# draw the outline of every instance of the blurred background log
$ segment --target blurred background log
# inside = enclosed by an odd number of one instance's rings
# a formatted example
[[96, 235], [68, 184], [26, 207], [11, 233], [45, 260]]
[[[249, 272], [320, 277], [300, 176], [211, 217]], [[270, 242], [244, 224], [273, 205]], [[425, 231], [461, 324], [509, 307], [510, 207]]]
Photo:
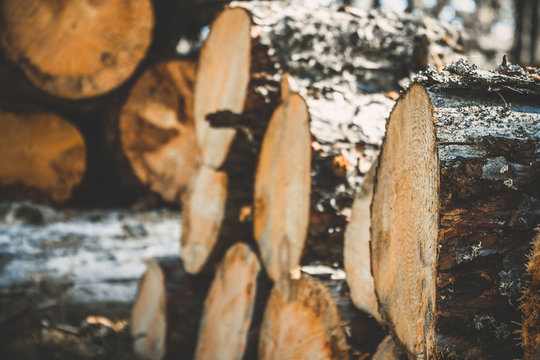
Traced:
[[20, 1], [4, 0], [2, 4], [1, 19], [1, 44], [12, 61], [19, 65], [33, 84], [51, 94], [71, 99], [79, 99], [99, 95], [114, 89], [128, 78], [145, 55], [151, 41], [154, 17], [151, 0], [135, 1], [90, 1], [46, 2], [31, 0]]
[[47, 202], [60, 203], [65, 202], [71, 195], [73, 188], [80, 183], [86, 168], [86, 152], [85, 143], [78, 129], [61, 117], [51, 112], [26, 107], [22, 109], [0, 109], [0, 122], [2, 131], [0, 131], [0, 198], [7, 199], [25, 198]]

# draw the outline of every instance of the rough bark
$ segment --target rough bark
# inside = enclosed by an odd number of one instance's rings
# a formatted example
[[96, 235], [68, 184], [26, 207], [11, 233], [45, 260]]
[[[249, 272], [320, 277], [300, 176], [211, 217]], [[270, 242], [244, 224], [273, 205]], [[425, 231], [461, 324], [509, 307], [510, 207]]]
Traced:
[[49, 202], [61, 203], [69, 199], [73, 189], [80, 183], [86, 168], [86, 154], [85, 143], [78, 129], [67, 121], [54, 113], [40, 110], [18, 109], [11, 109], [5, 108], [0, 111], [0, 121], [2, 129], [0, 133], [0, 196], [4, 199], [14, 199], [39, 200]]
[[194, 277], [187, 274], [184, 269], [181, 261], [177, 258], [163, 258], [149, 262], [147, 271], [141, 281], [137, 298], [132, 311], [131, 322], [131, 332], [134, 339], [134, 352], [143, 359], [193, 359], [205, 297], [208, 290], [210, 279], [206, 277]]
[[195, 62], [177, 60], [160, 63], [150, 68], [137, 80], [119, 114], [118, 119], [119, 131], [123, 150], [130, 162], [132, 168], [138, 179], [153, 191], [159, 194], [166, 200], [173, 203], [179, 203], [181, 195], [194, 175], [198, 162], [198, 152], [193, 125], [193, 83], [195, 76]]
[[222, 262], [218, 267], [212, 284], [205, 302], [195, 355], [194, 359], [221, 359], [226, 360], [255, 359], [263, 311], [270, 288], [270, 283], [262, 271], [262, 266], [255, 253], [251, 251], [248, 245], [239, 243], [233, 246], [228, 250]]
[[[398, 89], [400, 80], [411, 72], [425, 68], [429, 62], [440, 65], [453, 56], [460, 47], [459, 32], [437, 22], [410, 15], [393, 15], [380, 10], [365, 12], [339, 11], [337, 7], [319, 8], [314, 9], [293, 3], [252, 1], [231, 3], [231, 7], [242, 7], [248, 9], [253, 19], [251, 31], [252, 53], [253, 59], [268, 59], [258, 65], [265, 77], [278, 81], [286, 71], [298, 79], [297, 90], [306, 100], [311, 120], [310, 127], [313, 138], [310, 220], [304, 263], [320, 260], [330, 264], [342, 262], [343, 248], [343, 235], [350, 213], [355, 187], [361, 184], [363, 175], [374, 159], [384, 132], [384, 122], [393, 102], [382, 94]], [[237, 42], [244, 39], [248, 30], [244, 29], [244, 35], [235, 35]], [[262, 91], [264, 84], [260, 84], [255, 90]]]
[[102, 94], [117, 87], [129, 77], [144, 56], [150, 43], [153, 25], [153, 9], [150, 1], [75, 1], [45, 2], [34, 0], [17, 1], [6, 0], [2, 1], [1, 34], [1, 43], [8, 56], [23, 69], [26, 75], [36, 86], [53, 95], [71, 99], [86, 98]]
[[537, 92], [539, 82], [522, 69], [508, 65], [501, 66], [498, 72], [482, 72], [461, 61], [448, 67], [446, 74], [429, 72], [399, 99], [391, 114], [377, 172], [371, 212], [371, 241], [372, 269], [380, 312], [399, 342], [403, 344], [410, 357], [461, 359], [523, 357], [522, 350], [512, 337], [520, 321], [518, 305], [524, 284], [523, 273], [534, 227], [540, 219], [538, 184], [540, 180], [539, 161], [540, 116]]
[[527, 274], [531, 277], [526, 287], [526, 290], [521, 299], [521, 303], [520, 307], [522, 312], [522, 329], [521, 334], [522, 344], [524, 351], [524, 359], [529, 360], [540, 358], [540, 228], [537, 228], [537, 233], [533, 241], [533, 249], [529, 256], [529, 260], [527, 266]]

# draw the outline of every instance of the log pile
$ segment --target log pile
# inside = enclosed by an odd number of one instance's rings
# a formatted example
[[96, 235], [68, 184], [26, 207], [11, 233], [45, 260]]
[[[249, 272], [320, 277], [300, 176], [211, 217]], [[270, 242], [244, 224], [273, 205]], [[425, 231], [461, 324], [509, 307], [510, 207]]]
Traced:
[[[539, 214], [538, 185], [540, 181], [539, 163], [540, 119], [538, 101], [540, 82], [536, 74], [507, 63], [492, 72], [480, 71], [463, 60], [446, 67], [446, 73], [426, 72], [400, 97], [390, 116], [377, 170], [371, 208], [371, 268], [381, 317], [398, 343], [409, 357], [428, 359], [523, 358], [523, 349], [515, 339], [515, 334], [527, 330], [521, 325], [520, 299], [525, 289], [525, 268]], [[523, 309], [535, 308], [527, 302]]]

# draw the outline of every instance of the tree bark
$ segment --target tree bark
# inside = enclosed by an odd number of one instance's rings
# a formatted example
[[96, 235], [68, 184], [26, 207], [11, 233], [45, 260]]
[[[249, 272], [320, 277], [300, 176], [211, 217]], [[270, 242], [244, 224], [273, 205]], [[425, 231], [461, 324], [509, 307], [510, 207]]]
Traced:
[[393, 340], [391, 336], [387, 336], [379, 345], [375, 353], [372, 358], [372, 360], [398, 360], [406, 358], [397, 347]]
[[54, 113], [40, 110], [18, 109], [3, 108], [0, 112], [0, 121], [2, 128], [0, 135], [0, 194], [3, 199], [23, 199], [59, 203], [64, 202], [69, 199], [74, 188], [80, 183], [86, 168], [86, 157], [85, 143], [78, 129], [64, 119]]
[[521, 68], [506, 64], [497, 72], [482, 72], [461, 61], [449, 66], [446, 74], [429, 72], [399, 99], [390, 117], [375, 182], [371, 215], [371, 245], [372, 269], [380, 312], [398, 341], [405, 346], [410, 357], [429, 359], [515, 358], [524, 356], [512, 335], [517, 330], [520, 316], [517, 304], [523, 290], [523, 273], [533, 229], [540, 220], [538, 184], [540, 180], [538, 143], [540, 131], [540, 113], [538, 109], [538, 81]]
[[537, 227], [537, 233], [533, 241], [533, 249], [529, 257], [527, 268], [527, 273], [530, 277], [526, 290], [521, 299], [522, 324], [521, 338], [524, 351], [524, 359], [529, 360], [540, 358], [540, 229]]
[[184, 269], [182, 263], [179, 259], [164, 258], [151, 261], [145, 274], [139, 286], [139, 291], [131, 316], [131, 332], [134, 339], [134, 352], [143, 359], [193, 359], [203, 307], [210, 280], [208, 277], [194, 277], [187, 274]]
[[193, 83], [195, 76], [195, 62], [177, 60], [160, 63], [147, 70], [135, 83], [126, 102], [121, 108], [118, 118], [119, 131], [123, 150], [129, 160], [134, 173], [141, 182], [160, 195], [168, 202], [179, 203], [181, 195], [196, 172], [199, 157], [193, 124]]
[[14, 1], [6, 0], [2, 2], [1, 33], [1, 43], [9, 57], [23, 69], [27, 77], [38, 87], [51, 94], [68, 99], [80, 99], [100, 95], [117, 87], [131, 75], [145, 54], [150, 43], [153, 25], [153, 9], [150, 1], [90, 1], [44, 2], [37, 0]]

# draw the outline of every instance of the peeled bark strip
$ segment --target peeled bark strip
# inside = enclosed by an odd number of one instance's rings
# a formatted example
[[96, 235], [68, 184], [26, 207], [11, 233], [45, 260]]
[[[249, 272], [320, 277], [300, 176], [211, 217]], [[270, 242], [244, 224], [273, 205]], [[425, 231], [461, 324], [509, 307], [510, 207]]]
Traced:
[[3, 199], [25, 199], [61, 202], [68, 200], [74, 187], [80, 183], [86, 168], [85, 149], [85, 143], [77, 128], [64, 119], [53, 113], [41, 111], [28, 112], [0, 110], [0, 193]]
[[356, 307], [368, 313], [381, 322], [371, 270], [369, 242], [370, 242], [370, 210], [373, 192], [373, 183], [378, 162], [376, 161], [364, 178], [364, 182], [360, 190], [355, 197], [352, 212], [351, 219], [346, 229], [344, 243], [344, 265], [347, 276], [347, 280], [351, 293], [351, 297]]
[[311, 138], [309, 128], [309, 116], [305, 102], [300, 95], [290, 92], [288, 81], [286, 77], [282, 85], [284, 102], [274, 112], [264, 137], [255, 178], [254, 195], [254, 235], [259, 247], [266, 270], [270, 278], [275, 282], [288, 277], [291, 270], [299, 266], [306, 236], [309, 217], [310, 178], [311, 162]]
[[[263, 310], [257, 308], [256, 302], [260, 297], [260, 292], [268, 294], [267, 289], [260, 288], [261, 282], [261, 265], [257, 257], [246, 244], [237, 244], [229, 249], [217, 270], [206, 300], [200, 327], [195, 359], [215, 359], [230, 360], [256, 357], [256, 353], [247, 354], [248, 350], [256, 350], [260, 325], [260, 318], [256, 312]], [[249, 330], [254, 327], [254, 331]]]
[[195, 63], [191, 61], [170, 61], [156, 65], [144, 73], [135, 84], [126, 102], [120, 111], [119, 128], [123, 148], [138, 179], [169, 202], [179, 203], [181, 194], [195, 174], [198, 163], [199, 153], [194, 131], [192, 113], [193, 92], [192, 88], [195, 75]]
[[122, 0], [92, 1], [81, 0], [65, 1], [51, 1], [29, 0], [20, 1], [4, 0], [2, 4], [1, 19], [1, 43], [9, 57], [23, 69], [29, 79], [38, 87], [53, 95], [71, 99], [86, 98], [102, 94], [117, 87], [131, 75], [145, 54], [151, 40], [153, 24], [153, 11], [151, 1], [147, 0], [126, 1]]
[[305, 279], [291, 280], [286, 279], [275, 285], [271, 293], [264, 315], [259, 346], [259, 359], [263, 360], [270, 359], [311, 359], [349, 359], [349, 351], [339, 315], [336, 307], [330, 294], [324, 285], [314, 281]]
[[524, 360], [531, 360], [540, 358], [540, 228], [536, 228], [538, 232], [533, 242], [533, 249], [529, 257], [529, 261], [527, 265], [527, 272], [532, 277], [521, 300], [522, 322], [523, 323], [521, 335], [524, 352]]
[[132, 311], [131, 320], [131, 333], [134, 339], [134, 352], [143, 359], [155, 360], [164, 358], [187, 359], [193, 358], [204, 300], [208, 288], [209, 278], [193, 277], [186, 274], [181, 261], [177, 258], [173, 259], [162, 258], [149, 262], [147, 271], [141, 281], [136, 301]]
[[540, 114], [537, 95], [526, 96], [531, 81], [536, 81], [536, 90], [540, 84], [519, 68], [501, 67], [499, 72], [482, 72], [461, 61], [448, 67], [447, 75], [427, 73], [422, 81], [414, 83], [398, 101], [390, 117], [381, 155], [374, 190], [371, 217], [371, 243], [372, 269], [379, 306], [383, 318], [412, 357], [427, 359], [517, 358], [524, 356], [513, 335], [518, 328], [520, 314], [516, 304], [524, 289], [523, 272], [534, 227], [540, 221], [538, 184], [540, 180], [539, 162]]
[[[256, 93], [273, 92], [273, 88], [285, 72], [290, 72], [298, 81], [298, 92], [306, 100], [311, 120], [310, 125], [313, 141], [310, 217], [303, 263], [322, 260], [329, 264], [341, 263], [343, 254], [343, 234], [350, 214], [355, 188], [362, 183], [362, 178], [375, 156], [384, 133], [384, 124], [393, 102], [383, 95], [388, 91], [395, 91], [401, 78], [434, 62], [446, 62], [459, 48], [459, 33], [451, 28], [417, 16], [388, 14], [382, 11], [362, 12], [339, 11], [337, 7], [312, 8], [297, 3], [269, 1], [231, 2], [232, 10], [226, 10], [222, 15], [230, 11], [242, 12], [237, 7], [246, 8], [254, 20], [250, 27], [243, 24], [240, 29], [225, 31], [221, 36], [233, 44], [247, 44], [232, 48], [244, 51], [251, 40], [250, 88]], [[245, 65], [232, 72], [224, 66], [222, 73], [242, 75], [242, 85], [247, 83]], [[213, 59], [216, 64], [230, 56], [228, 51], [223, 57]]]

